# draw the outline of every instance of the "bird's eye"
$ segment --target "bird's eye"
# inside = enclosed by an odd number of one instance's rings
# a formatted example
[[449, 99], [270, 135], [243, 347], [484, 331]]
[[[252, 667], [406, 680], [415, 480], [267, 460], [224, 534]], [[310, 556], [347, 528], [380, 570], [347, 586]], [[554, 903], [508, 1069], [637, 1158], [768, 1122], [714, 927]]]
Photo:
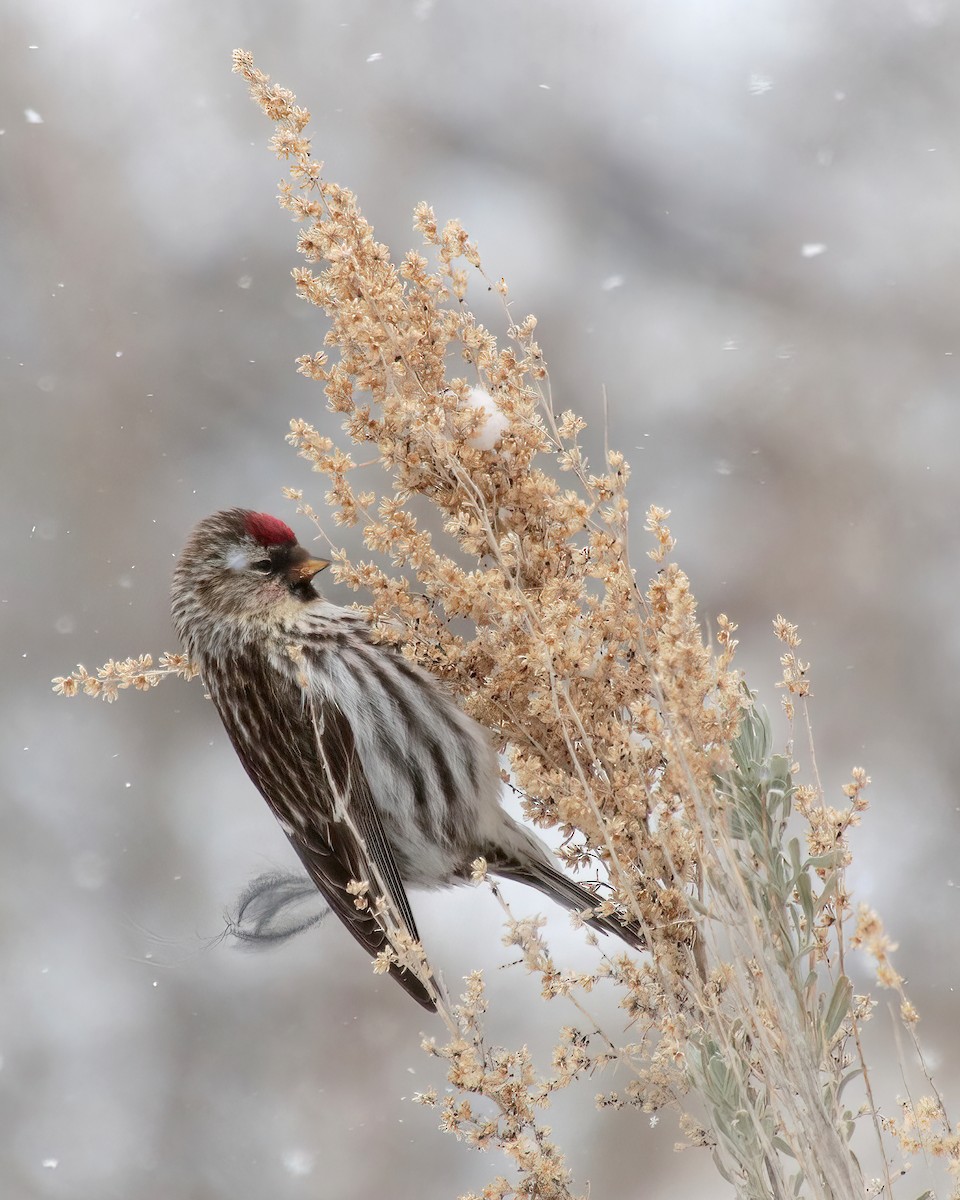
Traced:
[[263, 559], [252, 562], [250, 565], [251, 569], [262, 574], [269, 574], [273, 569], [273, 562], [269, 559]]

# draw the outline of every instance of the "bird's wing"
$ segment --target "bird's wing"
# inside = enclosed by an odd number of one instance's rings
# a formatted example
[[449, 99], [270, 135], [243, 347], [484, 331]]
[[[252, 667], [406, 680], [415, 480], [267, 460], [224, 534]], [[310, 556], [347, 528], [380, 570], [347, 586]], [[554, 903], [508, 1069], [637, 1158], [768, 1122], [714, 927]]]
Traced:
[[[341, 921], [373, 958], [392, 947], [381, 918], [373, 913], [379, 896], [384, 895], [409, 935], [418, 942], [419, 935], [390, 845], [387, 841], [347, 718], [331, 699], [305, 693], [291, 681], [283, 680], [259, 658], [243, 663], [243, 672], [221, 673], [211, 666], [204, 677], [241, 762], [278, 820], [312, 880]], [[389, 973], [426, 1009], [435, 1010], [435, 1003], [428, 988], [413, 972], [393, 963]], [[367, 907], [358, 907], [348, 884], [368, 882]], [[282, 727], [282, 740], [277, 738], [278, 721]], [[238, 688], [236, 678], [245, 679]]]
[[[365, 774], [349, 722], [335, 702], [312, 695], [306, 700], [306, 712], [310, 715], [317, 750], [329, 788], [328, 822], [320, 839], [295, 827], [289, 837], [306, 868], [337, 914], [373, 956], [388, 946], [388, 939], [372, 911], [381, 895], [392, 905], [393, 912], [412, 939], [419, 942], [419, 934], [391, 846], [388, 841]], [[397, 968], [390, 971], [424, 1007], [435, 1008], [427, 989], [411, 972]], [[368, 883], [367, 908], [356, 908], [356, 897], [346, 890], [349, 883], [362, 881]]]
[[[379, 891], [373, 884], [368, 895], [369, 907], [365, 909], [357, 908], [354, 896], [348, 890], [348, 884], [369, 879], [369, 859], [363, 846], [351, 831], [338, 822], [328, 830], [329, 838], [319, 836], [316, 830], [287, 830], [287, 836], [313, 881], [344, 925], [372, 957], [391, 948], [389, 939], [379, 920], [372, 912]], [[390, 973], [426, 1010], [435, 1011], [436, 1005], [429, 990], [415, 974], [395, 963], [390, 963]], [[416, 938], [415, 926], [410, 932]]]

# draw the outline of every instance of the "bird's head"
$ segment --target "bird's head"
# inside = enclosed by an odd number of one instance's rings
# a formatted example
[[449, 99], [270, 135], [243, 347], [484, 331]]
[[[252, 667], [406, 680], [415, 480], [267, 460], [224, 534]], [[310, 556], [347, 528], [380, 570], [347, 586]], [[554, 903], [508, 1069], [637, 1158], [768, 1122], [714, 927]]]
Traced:
[[191, 533], [175, 568], [172, 592], [172, 611], [175, 625], [182, 638], [189, 643], [191, 628], [199, 621], [221, 621], [234, 627], [275, 622], [318, 597], [311, 580], [329, 563], [313, 557], [298, 543], [292, 530], [282, 521], [267, 514], [236, 508], [215, 513], [201, 521]]

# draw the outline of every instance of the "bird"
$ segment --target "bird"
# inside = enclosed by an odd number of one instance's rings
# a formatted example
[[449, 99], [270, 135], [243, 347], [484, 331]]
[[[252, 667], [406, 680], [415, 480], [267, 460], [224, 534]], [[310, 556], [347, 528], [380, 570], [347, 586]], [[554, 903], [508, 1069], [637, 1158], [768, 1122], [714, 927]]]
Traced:
[[[171, 619], [185, 651], [197, 668], [244, 769], [280, 824], [312, 884], [358, 942], [375, 958], [393, 946], [378, 900], [382, 897], [410, 939], [420, 940], [406, 888], [438, 889], [471, 881], [476, 860], [483, 859], [493, 876], [526, 883], [573, 912], [591, 912], [585, 923], [642, 949], [637, 926], [594, 912], [599, 898], [565, 875], [542, 840], [506, 812], [501, 803], [502, 780], [493, 734], [465, 713], [441, 681], [388, 644], [375, 640], [369, 619], [362, 612], [332, 604], [317, 591], [314, 580], [330, 561], [311, 556], [285, 522], [268, 514], [238, 507], [207, 515], [191, 532], [175, 566], [171, 592]], [[272, 937], [274, 915], [305, 892], [293, 876], [261, 876], [241, 898], [265, 939]], [[435, 1010], [437, 991], [394, 955], [389, 972], [424, 1009]]]

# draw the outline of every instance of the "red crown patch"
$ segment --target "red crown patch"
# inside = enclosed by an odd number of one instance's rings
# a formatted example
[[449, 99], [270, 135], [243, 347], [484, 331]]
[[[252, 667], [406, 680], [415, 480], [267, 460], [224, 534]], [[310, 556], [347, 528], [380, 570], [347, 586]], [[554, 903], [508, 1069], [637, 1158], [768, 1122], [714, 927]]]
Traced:
[[265, 547], [292, 543], [296, 541], [295, 533], [284, 522], [266, 513], [250, 512], [246, 518], [245, 523], [245, 531], [261, 545]]

